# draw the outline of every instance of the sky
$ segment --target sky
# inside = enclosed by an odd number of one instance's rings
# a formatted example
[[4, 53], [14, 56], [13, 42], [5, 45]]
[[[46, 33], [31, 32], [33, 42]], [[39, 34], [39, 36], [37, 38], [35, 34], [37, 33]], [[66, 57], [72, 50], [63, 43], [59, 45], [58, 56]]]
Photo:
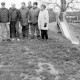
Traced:
[[[6, 7], [9, 8], [10, 8], [12, 3], [15, 3], [16, 4], [16, 8], [18, 8], [18, 10], [21, 6], [21, 2], [25, 2], [27, 6], [27, 2], [30, 1], [33, 3], [35, 1], [36, 1], [39, 3], [39, 7], [40, 5], [40, 3], [38, 1], [39, 0], [0, 0], [0, 4], [1, 2], [5, 2], [6, 3]], [[60, 5], [60, 0], [53, 0], [53, 2], [57, 1]], [[80, 3], [79, 5], [77, 4], [76, 4], [76, 7], [80, 7]], [[60, 10], [56, 8], [55, 10]], [[49, 0], [44, 0], [47, 1]], [[80, 0], [77, 0], [79, 1], [80, 1]], [[0, 7], [1, 7], [1, 6], [0, 5]]]
[[[27, 6], [27, 2], [30, 1], [33, 3], [34, 1], [38, 1], [36, 0], [0, 0], [0, 3], [3, 2], [7, 3], [6, 4], [7, 9], [8, 8], [11, 7], [11, 4], [14, 3], [16, 4], [16, 8], [20, 8], [21, 6], [21, 2], [25, 2]], [[0, 7], [1, 7], [1, 6], [0, 5]]]

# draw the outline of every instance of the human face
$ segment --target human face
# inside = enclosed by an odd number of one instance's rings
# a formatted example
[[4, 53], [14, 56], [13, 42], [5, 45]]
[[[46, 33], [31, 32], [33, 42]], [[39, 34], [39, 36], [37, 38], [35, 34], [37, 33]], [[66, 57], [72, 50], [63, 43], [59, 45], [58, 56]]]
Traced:
[[24, 9], [25, 5], [25, 4], [23, 3], [21, 4]]
[[15, 8], [15, 4], [12, 4], [12, 8], [14, 9]]
[[30, 0], [28, 3], [28, 6], [32, 5], [31, 4]]
[[34, 8], [38, 7], [36, 6], [38, 5], [33, 5]]
[[41, 10], [44, 10], [44, 8], [41, 4]]

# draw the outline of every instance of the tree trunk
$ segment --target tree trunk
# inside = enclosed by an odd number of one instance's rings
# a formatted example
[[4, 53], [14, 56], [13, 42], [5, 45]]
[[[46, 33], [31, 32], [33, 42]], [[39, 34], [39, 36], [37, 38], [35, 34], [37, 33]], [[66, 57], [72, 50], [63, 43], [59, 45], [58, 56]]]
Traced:
[[61, 12], [65, 12], [66, 10], [66, 0], [61, 0]]
[[61, 7], [60, 16], [59, 17], [62, 22], [63, 20], [63, 12], [67, 11], [66, 10], [66, 0], [61, 0]]

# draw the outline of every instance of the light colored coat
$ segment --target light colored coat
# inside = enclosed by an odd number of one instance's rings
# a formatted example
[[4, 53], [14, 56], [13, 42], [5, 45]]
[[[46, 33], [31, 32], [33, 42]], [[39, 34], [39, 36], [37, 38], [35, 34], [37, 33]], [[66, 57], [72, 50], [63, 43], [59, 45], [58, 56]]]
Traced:
[[[48, 10], [44, 9], [46, 10], [40, 11], [38, 19], [38, 23], [39, 29], [46, 30], [48, 30], [49, 24], [49, 15]], [[47, 24], [47, 26], [45, 28], [44, 25], [46, 22]]]

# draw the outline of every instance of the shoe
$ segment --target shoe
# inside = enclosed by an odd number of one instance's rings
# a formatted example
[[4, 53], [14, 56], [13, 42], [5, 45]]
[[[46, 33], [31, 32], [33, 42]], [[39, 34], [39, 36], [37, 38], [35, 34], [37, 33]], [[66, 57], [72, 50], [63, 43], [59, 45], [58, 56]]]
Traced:
[[35, 37], [36, 36], [32, 36], [31, 39], [34, 39]]
[[7, 41], [11, 41], [11, 39], [7, 39]]
[[18, 37], [17, 41], [19, 42], [20, 40]]
[[36, 37], [39, 38], [41, 36], [39, 35]]
[[15, 41], [15, 38], [13, 38], [12, 41]]

